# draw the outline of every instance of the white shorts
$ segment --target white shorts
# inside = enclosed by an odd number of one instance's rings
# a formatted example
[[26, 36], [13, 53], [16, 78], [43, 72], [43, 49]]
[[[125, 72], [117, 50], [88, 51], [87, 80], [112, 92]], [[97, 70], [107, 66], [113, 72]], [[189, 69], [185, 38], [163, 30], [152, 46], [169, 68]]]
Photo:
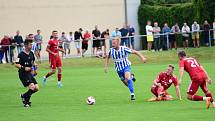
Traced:
[[75, 46], [78, 50], [81, 46], [80, 45], [80, 41], [78, 42], [76, 41], [75, 44]]

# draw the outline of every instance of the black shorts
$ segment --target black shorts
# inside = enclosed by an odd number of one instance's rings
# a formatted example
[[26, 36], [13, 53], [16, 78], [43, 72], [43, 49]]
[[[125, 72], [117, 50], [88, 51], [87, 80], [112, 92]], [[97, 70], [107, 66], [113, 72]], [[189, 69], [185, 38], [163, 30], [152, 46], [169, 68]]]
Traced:
[[82, 49], [88, 50], [88, 44], [82, 42]]
[[101, 47], [102, 46], [105, 46], [106, 45], [105, 40], [106, 39], [102, 39], [100, 42]]
[[189, 37], [184, 37], [183, 35], [183, 41], [189, 40]]
[[93, 40], [93, 47], [100, 47], [101, 45], [100, 40]]
[[24, 87], [26, 87], [30, 85], [32, 83], [37, 84], [37, 82], [35, 78], [34, 78], [30, 72], [19, 72], [19, 77]]

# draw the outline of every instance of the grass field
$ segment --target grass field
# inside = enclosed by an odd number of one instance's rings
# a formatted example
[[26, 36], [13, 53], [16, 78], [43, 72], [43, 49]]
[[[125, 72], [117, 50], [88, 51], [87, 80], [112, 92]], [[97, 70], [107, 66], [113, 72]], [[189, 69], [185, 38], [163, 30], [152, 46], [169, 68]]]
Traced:
[[[152, 96], [150, 89], [152, 82], [160, 71], [165, 71], [167, 64], [172, 63], [176, 65], [175, 74], [178, 75], [178, 60], [176, 55], [176, 51], [171, 51], [167, 52], [162, 52], [158, 53], [150, 52], [143, 52], [148, 59], [148, 63], [144, 64], [141, 64], [137, 57], [130, 56], [131, 61], [133, 62], [132, 69], [138, 81], [134, 83], [136, 95], [136, 101], [130, 101], [130, 97], [128, 89], [122, 84], [114, 70], [113, 65], [109, 68], [109, 71], [106, 75], [103, 70], [103, 60], [95, 58], [69, 59], [64, 60], [63, 75], [63, 88], [57, 88], [56, 75], [49, 78], [46, 86], [45, 87], [41, 85], [41, 81], [44, 74], [48, 73], [48, 64], [46, 60], [43, 64], [39, 66], [39, 73], [37, 77], [40, 87], [40, 91], [32, 96], [32, 108], [23, 108], [19, 96], [19, 94], [25, 91], [20, 82], [17, 75], [17, 69], [8, 64], [0, 65], [0, 86], [0, 121], [214, 121], [215, 108], [205, 109], [205, 102], [191, 102], [186, 99], [186, 92], [189, 82], [189, 78], [187, 74], [184, 75], [181, 91], [183, 99], [182, 101], [177, 100], [162, 102], [147, 102], [147, 99], [151, 98]], [[215, 47], [209, 48], [191, 49], [187, 50], [188, 54], [198, 59], [208, 72], [211, 78], [215, 81], [215, 75], [214, 71], [215, 67]], [[87, 96], [94, 96], [96, 99], [96, 104], [91, 106], [87, 105], [85, 101]], [[175, 91], [174, 87], [170, 87], [169, 93], [176, 97]], [[214, 82], [209, 88], [215, 95]], [[202, 95], [203, 94], [200, 90], [198, 94]]]

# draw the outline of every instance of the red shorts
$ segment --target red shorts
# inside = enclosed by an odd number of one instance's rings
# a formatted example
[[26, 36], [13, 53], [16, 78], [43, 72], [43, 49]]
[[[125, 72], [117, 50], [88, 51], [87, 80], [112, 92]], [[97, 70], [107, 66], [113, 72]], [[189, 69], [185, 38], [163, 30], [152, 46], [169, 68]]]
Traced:
[[[156, 97], [158, 97], [158, 86], [154, 87], [153, 88], [152, 86], [151, 91]], [[169, 95], [165, 89], [162, 93], [164, 94], [162, 94], [164, 98], [166, 96]]]
[[201, 87], [202, 91], [206, 94], [208, 91], [208, 89], [206, 85], [206, 81], [205, 80], [203, 81], [191, 81], [189, 86], [188, 89], [187, 94], [194, 95], [195, 95], [199, 87]]
[[51, 70], [52, 69], [56, 69], [56, 67], [62, 67], [62, 64], [61, 57], [50, 57], [50, 61], [49, 59], [50, 65]]

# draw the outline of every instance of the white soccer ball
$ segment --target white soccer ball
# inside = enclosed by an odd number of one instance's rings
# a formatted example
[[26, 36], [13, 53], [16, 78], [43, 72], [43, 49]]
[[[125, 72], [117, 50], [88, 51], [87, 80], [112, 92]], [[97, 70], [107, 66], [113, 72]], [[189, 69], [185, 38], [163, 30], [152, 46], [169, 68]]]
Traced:
[[90, 97], [87, 97], [86, 101], [88, 105], [94, 105], [96, 101], [94, 97], [92, 96], [88, 96]]

